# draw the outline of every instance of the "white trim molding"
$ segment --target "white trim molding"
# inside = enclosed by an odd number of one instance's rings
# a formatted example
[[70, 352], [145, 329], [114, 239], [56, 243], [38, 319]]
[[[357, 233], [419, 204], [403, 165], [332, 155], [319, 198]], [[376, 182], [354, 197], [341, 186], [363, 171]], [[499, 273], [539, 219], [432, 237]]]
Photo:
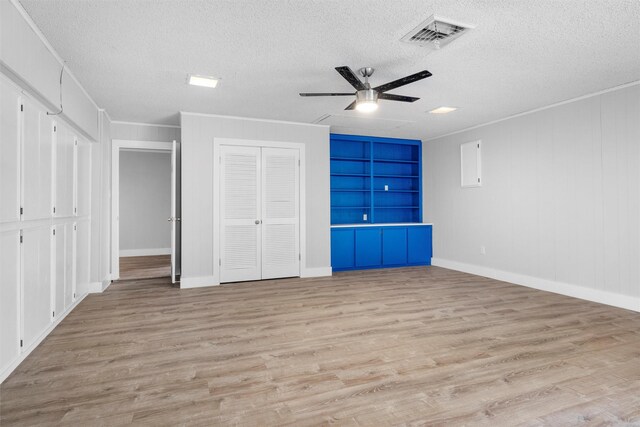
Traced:
[[314, 267], [302, 269], [301, 278], [306, 278], [321, 277], [332, 276], [332, 267]]
[[524, 275], [491, 268], [438, 258], [432, 258], [432, 265], [507, 282], [531, 288], [563, 295], [634, 311], [640, 312], [640, 298], [591, 288]]
[[204, 117], [225, 118], [228, 119], [249, 120], [261, 122], [274, 123], [289, 124], [305, 126], [320, 127], [329, 128], [329, 125], [324, 125], [312, 123], [297, 122], [293, 121], [288, 121], [269, 119], [257, 118], [251, 117], [233, 116], [216, 114], [204, 113], [199, 113], [180, 111], [181, 116], [186, 115]]
[[146, 256], [167, 255], [171, 255], [171, 248], [147, 248], [143, 249], [130, 249], [120, 250], [119, 253], [120, 257], [129, 257]]
[[152, 127], [156, 127], [173, 128], [180, 129], [180, 125], [160, 124], [147, 123], [137, 122], [119, 121], [115, 121], [111, 120], [112, 125], [113, 124], [122, 125], [143, 126]]
[[180, 288], [183, 289], [196, 288], [214, 286], [220, 285], [217, 276], [203, 276], [201, 277], [193, 277], [189, 278], [181, 277], [180, 284]]

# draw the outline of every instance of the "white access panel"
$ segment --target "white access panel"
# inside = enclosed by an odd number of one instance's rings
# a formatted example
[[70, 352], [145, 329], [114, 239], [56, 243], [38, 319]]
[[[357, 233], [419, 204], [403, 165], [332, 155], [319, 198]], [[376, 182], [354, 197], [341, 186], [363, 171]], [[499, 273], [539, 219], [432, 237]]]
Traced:
[[0, 372], [4, 370], [9, 364], [19, 356], [20, 350], [19, 342], [20, 338], [20, 315], [19, 311], [20, 303], [20, 234], [19, 230], [0, 232], [0, 269], [1, 273], [0, 296]]
[[52, 228], [47, 226], [22, 230], [23, 241], [21, 245], [22, 259], [22, 317], [22, 335], [24, 342], [24, 347], [28, 347], [44, 332], [51, 322], [52, 318], [51, 305], [51, 241], [53, 234]]
[[20, 181], [20, 116], [20, 93], [3, 78], [0, 78], [0, 222], [19, 221], [20, 195], [19, 189]]
[[300, 224], [299, 195], [299, 150], [295, 149], [272, 148], [262, 147], [262, 215], [262, 279], [300, 276], [300, 250], [299, 246], [300, 238], [299, 234]]
[[59, 224], [54, 227], [56, 232], [54, 237], [55, 245], [55, 251], [54, 255], [55, 263], [54, 269], [55, 273], [54, 277], [53, 296], [53, 305], [56, 319], [65, 311], [65, 289], [67, 281], [66, 268], [67, 259], [68, 255], [66, 249], [66, 241], [71, 238], [68, 230], [72, 225]]
[[460, 153], [461, 151], [461, 187], [481, 187], [481, 141], [473, 141], [467, 143], [461, 144]]
[[25, 99], [23, 103], [24, 107], [22, 128], [23, 132], [22, 181], [23, 219], [27, 220], [48, 218], [52, 216], [52, 177], [53, 121], [31, 100]]
[[77, 214], [79, 216], [85, 216], [90, 214], [91, 202], [91, 156], [92, 144], [85, 140], [79, 139], [77, 147]]
[[73, 215], [74, 207], [74, 149], [75, 137], [69, 128], [64, 123], [58, 123], [57, 128], [55, 158], [56, 156], [55, 169], [56, 182], [55, 191], [55, 206], [56, 210], [55, 217], [68, 217]]
[[86, 290], [90, 281], [90, 259], [89, 255], [90, 249], [90, 223], [87, 219], [83, 221], [79, 221], [76, 226], [76, 252], [77, 256], [76, 263], [76, 275], [75, 290], [71, 292], [77, 295], [71, 299], [75, 300], [78, 295], [79, 297], [78, 290]]
[[256, 280], [261, 279], [261, 241], [260, 208], [261, 204], [260, 191], [261, 186], [260, 182], [261, 174], [260, 147], [222, 146], [221, 150], [220, 181], [220, 281], [225, 282]]

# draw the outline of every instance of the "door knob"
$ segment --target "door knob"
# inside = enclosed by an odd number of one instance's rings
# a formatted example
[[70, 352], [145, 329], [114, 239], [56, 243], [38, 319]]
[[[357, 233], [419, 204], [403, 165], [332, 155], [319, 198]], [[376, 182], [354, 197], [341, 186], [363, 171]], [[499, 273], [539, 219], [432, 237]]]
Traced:
[[260, 224], [260, 220], [255, 220], [255, 224], [257, 225]]

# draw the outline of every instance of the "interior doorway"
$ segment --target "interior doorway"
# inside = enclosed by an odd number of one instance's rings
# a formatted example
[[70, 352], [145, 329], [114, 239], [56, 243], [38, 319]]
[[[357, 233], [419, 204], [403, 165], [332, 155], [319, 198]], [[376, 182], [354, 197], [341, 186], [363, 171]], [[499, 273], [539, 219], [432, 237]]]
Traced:
[[175, 142], [160, 142], [113, 140], [112, 157], [112, 252], [111, 256], [112, 280], [127, 280], [170, 277], [172, 283], [178, 281], [180, 272], [179, 235], [180, 230], [179, 163], [179, 145]]

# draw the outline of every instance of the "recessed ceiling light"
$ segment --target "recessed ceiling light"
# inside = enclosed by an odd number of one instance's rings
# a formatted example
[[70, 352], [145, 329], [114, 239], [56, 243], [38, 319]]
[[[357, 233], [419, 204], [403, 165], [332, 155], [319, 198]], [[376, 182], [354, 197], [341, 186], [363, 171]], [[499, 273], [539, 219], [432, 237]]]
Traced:
[[434, 114], [446, 114], [456, 110], [458, 109], [455, 107], [448, 107], [442, 106], [430, 111], [429, 113]]
[[209, 76], [193, 75], [190, 74], [188, 77], [188, 84], [196, 86], [208, 87], [209, 88], [214, 88], [217, 86], [219, 79], [214, 77]]

